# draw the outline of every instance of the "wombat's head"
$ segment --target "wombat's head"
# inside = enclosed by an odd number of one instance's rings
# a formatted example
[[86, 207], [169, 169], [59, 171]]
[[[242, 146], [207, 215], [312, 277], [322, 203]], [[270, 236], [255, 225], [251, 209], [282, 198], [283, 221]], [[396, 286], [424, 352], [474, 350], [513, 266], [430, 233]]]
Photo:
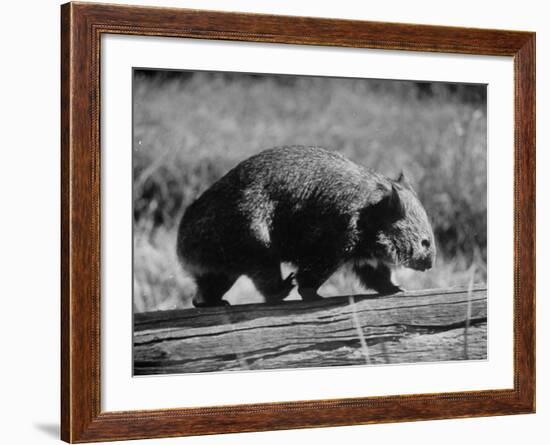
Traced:
[[431, 268], [435, 262], [436, 250], [433, 232], [426, 213], [415, 192], [406, 177], [402, 173], [396, 181], [392, 181], [391, 190], [386, 191], [381, 201], [376, 205], [377, 209], [376, 214], [371, 213], [371, 218], [378, 216], [380, 218], [374, 234], [374, 249], [376, 258], [392, 265], [400, 265], [417, 270], [423, 271]]

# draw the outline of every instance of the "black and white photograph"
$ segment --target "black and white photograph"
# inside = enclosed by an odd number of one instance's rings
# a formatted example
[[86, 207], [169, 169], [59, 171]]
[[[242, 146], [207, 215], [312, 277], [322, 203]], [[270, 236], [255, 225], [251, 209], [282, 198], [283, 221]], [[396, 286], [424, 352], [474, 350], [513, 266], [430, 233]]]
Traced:
[[34, 0], [6, 3], [3, 9], [2, 130], [2, 332], [2, 443], [9, 445], [146, 441], [147, 445], [302, 445], [471, 445], [487, 439], [500, 445], [545, 445], [550, 423], [550, 329], [550, 231], [550, 173], [550, 88], [544, 80], [550, 73], [550, 26], [544, 1], [447, 3], [433, 0], [379, 2], [291, 0]]
[[188, 71], [134, 68], [132, 75], [133, 104], [133, 215], [133, 370], [134, 376], [350, 366], [372, 366], [487, 359], [487, 86], [483, 84], [450, 83], [421, 80], [346, 78], [258, 73]]

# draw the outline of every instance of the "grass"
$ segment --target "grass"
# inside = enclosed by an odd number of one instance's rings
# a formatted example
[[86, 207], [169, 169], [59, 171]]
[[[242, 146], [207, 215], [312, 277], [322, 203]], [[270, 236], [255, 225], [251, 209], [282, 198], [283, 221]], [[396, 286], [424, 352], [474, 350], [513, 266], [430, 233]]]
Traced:
[[[403, 269], [395, 271], [395, 278], [404, 288], [413, 289], [467, 285], [470, 280], [469, 269], [475, 264], [475, 283], [486, 282], [486, 110], [482, 91], [479, 87], [431, 85], [431, 91], [412, 82], [348, 79], [306, 78], [199, 73], [184, 75], [155, 75], [136, 71], [134, 82], [134, 310], [138, 312], [188, 307], [195, 289], [192, 278], [178, 265], [175, 255], [175, 241], [177, 224], [186, 207], [229, 169], [245, 158], [264, 149], [289, 144], [318, 145], [337, 150], [356, 162], [366, 165], [394, 178], [403, 168], [410, 176], [432, 222], [438, 249], [436, 267], [424, 273]], [[323, 296], [365, 292], [349, 271], [343, 270], [332, 276], [319, 291]], [[249, 279], [241, 278], [226, 296], [231, 303], [262, 301]], [[290, 298], [298, 298], [294, 290]]]

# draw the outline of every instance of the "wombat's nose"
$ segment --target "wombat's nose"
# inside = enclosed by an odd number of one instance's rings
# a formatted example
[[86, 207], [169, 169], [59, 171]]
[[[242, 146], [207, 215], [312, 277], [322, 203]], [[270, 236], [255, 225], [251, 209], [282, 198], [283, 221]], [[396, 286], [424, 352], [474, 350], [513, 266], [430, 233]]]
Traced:
[[427, 255], [420, 261], [419, 266], [420, 270], [425, 271], [431, 269], [433, 266], [434, 259], [432, 255]]

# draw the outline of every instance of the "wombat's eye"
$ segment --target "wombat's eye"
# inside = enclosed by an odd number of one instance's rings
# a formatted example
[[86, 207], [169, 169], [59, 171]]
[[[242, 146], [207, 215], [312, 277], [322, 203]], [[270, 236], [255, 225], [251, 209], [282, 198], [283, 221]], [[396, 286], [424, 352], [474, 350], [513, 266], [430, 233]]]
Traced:
[[429, 248], [430, 246], [430, 241], [427, 239], [423, 239], [421, 242], [422, 246], [425, 248]]

